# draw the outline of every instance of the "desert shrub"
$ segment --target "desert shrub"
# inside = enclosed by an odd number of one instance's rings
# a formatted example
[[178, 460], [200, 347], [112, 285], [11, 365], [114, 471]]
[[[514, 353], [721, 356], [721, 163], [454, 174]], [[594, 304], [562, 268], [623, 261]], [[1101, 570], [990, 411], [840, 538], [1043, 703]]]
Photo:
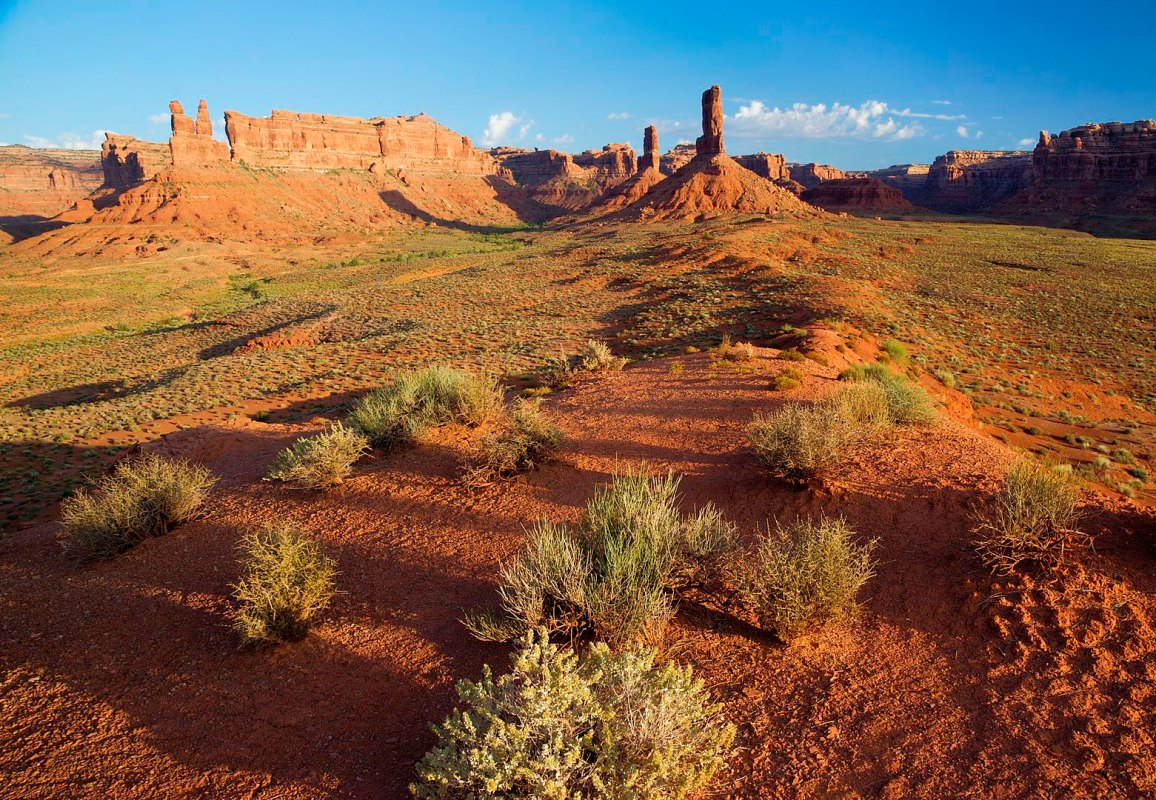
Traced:
[[304, 488], [322, 488], [340, 483], [351, 474], [353, 465], [369, 448], [369, 443], [365, 436], [339, 422], [326, 431], [314, 436], [300, 438], [278, 455], [268, 473], [268, 479], [283, 481]]
[[1017, 463], [1006, 476], [1002, 491], [991, 509], [980, 519], [976, 528], [978, 552], [985, 563], [995, 571], [1007, 574], [1023, 561], [1033, 561], [1052, 565], [1063, 563], [1067, 548], [1086, 541], [1088, 537], [1077, 529], [1080, 491], [1070, 474], [1060, 473], [1044, 465], [1024, 460]]
[[946, 369], [939, 369], [934, 373], [936, 378], [948, 389], [955, 389], [958, 385], [958, 381], [954, 373]]
[[579, 366], [585, 371], [615, 371], [620, 370], [625, 366], [627, 359], [614, 356], [606, 343], [600, 340], [590, 339], [585, 344], [578, 357]]
[[373, 391], [360, 399], [349, 416], [349, 425], [366, 437], [372, 447], [389, 450], [410, 443], [431, 427], [456, 422], [478, 426], [501, 412], [504, 390], [495, 380], [442, 366], [432, 366], [424, 369], [404, 371], [396, 376], [390, 385]]
[[858, 427], [860, 433], [865, 437], [873, 430], [887, 428], [892, 422], [891, 411], [885, 389], [877, 383], [872, 382], [852, 383], [843, 388], [831, 397], [827, 402]]
[[216, 480], [206, 468], [181, 460], [174, 460], [151, 454], [147, 454], [121, 462], [111, 474], [100, 479], [91, 491], [81, 490], [63, 502], [61, 508], [63, 528], [61, 538], [66, 551], [80, 561], [110, 558], [130, 548], [147, 537], [163, 535], [173, 527], [194, 518], [200, 513], [210, 489]]
[[892, 361], [898, 364], [905, 364], [909, 361], [909, 356], [905, 346], [901, 343], [893, 339], [889, 339], [882, 343], [882, 349]]
[[851, 419], [832, 403], [821, 403], [810, 406], [789, 402], [772, 415], [757, 414], [748, 427], [748, 437], [756, 456], [772, 472], [791, 481], [804, 482], [838, 463], [857, 439], [857, 432]]
[[771, 380], [769, 388], [776, 391], [790, 391], [800, 386], [804, 375], [801, 371], [792, 367], [785, 370]]
[[788, 639], [809, 626], [852, 613], [856, 609], [855, 596], [874, 573], [873, 551], [876, 543], [855, 544], [852, 527], [841, 518], [822, 518], [817, 521], [799, 519], [790, 526], [767, 532], [753, 555], [738, 562], [732, 570], [741, 597], [760, 618], [761, 623], [776, 630], [782, 638]]
[[781, 350], [777, 356], [777, 359], [793, 361], [802, 361], [806, 359], [806, 356], [795, 348], [793, 347], [787, 349]]
[[562, 432], [548, 420], [541, 410], [539, 401], [518, 401], [512, 405], [508, 419], [501, 430], [482, 439], [480, 456], [464, 470], [463, 479], [468, 485], [478, 486], [534, 469], [551, 458], [557, 451], [562, 439]]
[[668, 474], [661, 478], [641, 470], [618, 475], [610, 486], [597, 489], [587, 504], [585, 513], [574, 529], [542, 520], [531, 529], [523, 553], [501, 567], [500, 588], [501, 612], [476, 614], [466, 618], [466, 624], [479, 639], [505, 640], [540, 627], [572, 638], [588, 634], [617, 646], [633, 642], [657, 641], [674, 610], [670, 592], [704, 577], [718, 556], [734, 547], [735, 530], [711, 504], [690, 515], [682, 515], [677, 508], [678, 477]]
[[890, 419], [897, 424], [928, 425], [933, 423], [938, 419], [930, 397], [922, 387], [905, 377], [890, 370], [881, 363], [851, 365], [840, 374], [841, 379], [856, 382], [870, 381], [878, 384], [885, 390]]
[[334, 593], [335, 562], [325, 555], [318, 541], [292, 525], [280, 525], [244, 537], [240, 545], [242, 576], [233, 593], [241, 605], [234, 623], [245, 644], [264, 645], [297, 640], [304, 637], [328, 605]]
[[511, 658], [512, 670], [496, 679], [487, 665], [479, 682], [460, 680], [456, 688], [460, 704], [442, 724], [433, 727], [439, 741], [416, 766], [418, 782], [410, 786], [413, 796], [426, 800], [471, 797], [580, 798], [656, 800], [685, 797], [704, 787], [722, 765], [736, 733], [688, 666], [656, 665], [653, 650], [640, 649], [615, 654], [603, 643], [594, 644], [581, 656], [551, 644], [546, 631], [528, 634]]
[[713, 354], [720, 360], [734, 362], [744, 362], [749, 361], [754, 358], [754, 347], [749, 343], [734, 343], [729, 334], [724, 336], [718, 345], [712, 349]]

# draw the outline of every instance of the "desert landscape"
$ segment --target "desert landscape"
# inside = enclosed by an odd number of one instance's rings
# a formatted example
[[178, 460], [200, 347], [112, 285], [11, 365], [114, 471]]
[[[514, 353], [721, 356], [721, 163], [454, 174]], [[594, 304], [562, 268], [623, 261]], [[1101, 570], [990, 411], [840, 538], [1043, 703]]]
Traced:
[[105, 131], [100, 148], [0, 145], [0, 798], [1140, 798], [1156, 796], [1156, 142], [1156, 120], [1080, 122], [1015, 150], [950, 149], [930, 162], [862, 170], [748, 148], [752, 104], [728, 113], [726, 85], [702, 83], [683, 103], [694, 141], [669, 122], [630, 119], [631, 141], [573, 153], [518, 138], [478, 142], [423, 113], [358, 118], [304, 110], [213, 116], [214, 97], [171, 99], [157, 141]]

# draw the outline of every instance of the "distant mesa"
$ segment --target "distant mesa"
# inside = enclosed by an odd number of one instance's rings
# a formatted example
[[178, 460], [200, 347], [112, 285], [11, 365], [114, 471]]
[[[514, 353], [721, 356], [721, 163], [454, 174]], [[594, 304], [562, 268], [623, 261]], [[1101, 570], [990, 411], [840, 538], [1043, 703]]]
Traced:
[[817, 186], [802, 192], [801, 200], [829, 211], [855, 212], [906, 213], [917, 211], [916, 207], [906, 199], [900, 191], [877, 179], [869, 178], [844, 178], [822, 182]]

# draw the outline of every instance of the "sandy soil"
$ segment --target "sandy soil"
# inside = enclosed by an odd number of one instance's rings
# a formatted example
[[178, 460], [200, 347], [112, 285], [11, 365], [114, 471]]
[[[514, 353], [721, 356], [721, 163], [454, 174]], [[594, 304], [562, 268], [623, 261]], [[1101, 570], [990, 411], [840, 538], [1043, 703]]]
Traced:
[[[801, 492], [767, 478], [744, 446], [743, 427], [754, 411], [829, 392], [837, 370], [808, 361], [790, 365], [808, 372], [803, 387], [787, 395], [766, 390], [767, 379], [789, 364], [762, 353], [749, 375], [710, 367], [704, 354], [662, 360], [591, 378], [546, 402], [569, 438], [561, 461], [527, 477], [472, 493], [459, 486], [454, 473], [476, 434], [447, 428], [412, 451], [362, 463], [355, 477], [329, 492], [300, 492], [259, 480], [276, 452], [309, 427], [235, 420], [171, 434], [157, 446], [207, 464], [222, 478], [207, 517], [105, 563], [77, 569], [61, 558], [53, 524], [40, 524], [0, 541], [0, 774], [0, 796], [15, 798], [402, 798], [416, 761], [434, 741], [428, 727], [452, 708], [454, 679], [477, 676], [483, 663], [504, 664], [508, 647], [475, 642], [458, 621], [464, 609], [494, 602], [497, 564], [516, 551], [534, 518], [575, 519], [591, 491], [619, 466], [641, 462], [682, 473], [686, 507], [714, 501], [751, 537], [769, 520], [822, 512], [844, 514], [865, 537], [878, 537], [880, 565], [856, 620], [785, 645], [750, 624], [726, 595], [704, 592], [686, 599], [664, 645], [667, 656], [692, 663], [740, 729], [729, 766], [708, 797], [1141, 797], [1156, 794], [1156, 517], [1124, 501], [1096, 499], [1088, 513], [1097, 548], [1061, 574], [995, 581], [975, 560], [968, 545], [969, 515], [996, 488], [1011, 451], [957, 422], [898, 431], [886, 444], [855, 455], [836, 476]], [[245, 531], [278, 520], [294, 520], [319, 535], [340, 563], [340, 593], [323, 625], [302, 643], [262, 652], [240, 651], [229, 623], [236, 542]]]

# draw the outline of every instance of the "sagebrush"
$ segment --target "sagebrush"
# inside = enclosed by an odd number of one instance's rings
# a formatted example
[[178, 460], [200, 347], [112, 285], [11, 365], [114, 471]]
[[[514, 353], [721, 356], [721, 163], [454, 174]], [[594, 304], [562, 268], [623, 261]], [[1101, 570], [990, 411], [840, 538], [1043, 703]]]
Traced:
[[247, 536], [239, 543], [242, 578], [234, 587], [234, 595], [240, 604], [235, 623], [244, 643], [251, 645], [265, 645], [298, 640], [305, 636], [328, 605], [334, 593], [335, 562], [324, 553], [318, 541], [297, 527], [287, 524], [273, 526]]
[[635, 642], [657, 642], [674, 609], [671, 592], [703, 578], [720, 555], [734, 548], [735, 530], [711, 504], [690, 515], [681, 514], [677, 505], [678, 476], [655, 476], [641, 470], [618, 475], [609, 487], [599, 488], [587, 504], [585, 513], [575, 528], [540, 520], [529, 533], [526, 547], [518, 557], [502, 566], [500, 582], [501, 612], [468, 616], [465, 624], [481, 639], [507, 640], [539, 627], [572, 638], [589, 635], [617, 646]]
[[1023, 561], [1035, 561], [1050, 565], [1061, 564], [1069, 547], [1086, 543], [1088, 536], [1078, 529], [1080, 489], [1070, 474], [1059, 472], [1043, 464], [1021, 460], [1009, 471], [1000, 494], [991, 508], [981, 516], [975, 531], [978, 535], [977, 546], [983, 561], [995, 571], [1007, 574]]
[[100, 479], [91, 490], [82, 490], [61, 502], [62, 528], [61, 540], [67, 552], [79, 562], [109, 558], [123, 552], [146, 538], [165, 534], [173, 527], [196, 517], [201, 511], [216, 479], [208, 469], [182, 460], [170, 459], [153, 454], [145, 454], [120, 463], [112, 473]]
[[614, 371], [621, 370], [627, 362], [626, 358], [614, 356], [606, 342], [590, 338], [585, 344], [578, 357], [578, 363], [583, 370], [590, 371]]
[[930, 397], [920, 385], [878, 363], [853, 365], [840, 373], [840, 378], [851, 381], [876, 383], [884, 389], [890, 420], [896, 424], [927, 425], [933, 424], [938, 418]]
[[842, 518], [821, 518], [816, 521], [801, 519], [788, 526], [767, 532], [752, 555], [743, 558], [734, 565], [732, 573], [743, 601], [757, 614], [763, 624], [775, 630], [783, 639], [789, 639], [808, 627], [852, 613], [856, 607], [855, 599], [858, 592], [874, 573], [873, 552], [875, 541], [857, 545], [852, 527]]
[[502, 409], [504, 388], [492, 377], [473, 375], [445, 366], [432, 366], [424, 369], [404, 371], [397, 375], [390, 385], [373, 391], [360, 399], [350, 414], [348, 422], [352, 428], [366, 437], [372, 447], [391, 450], [410, 443], [431, 427], [457, 422], [470, 425], [479, 425], [495, 417]]
[[474, 797], [585, 798], [604, 800], [682, 798], [703, 788], [723, 765], [736, 733], [688, 666], [656, 665], [654, 650], [638, 649], [615, 654], [603, 643], [594, 644], [581, 656], [551, 644], [546, 630], [528, 634], [511, 658], [513, 670], [495, 679], [488, 665], [480, 681], [459, 680], [457, 691], [460, 704], [442, 724], [433, 727], [439, 741], [416, 766], [418, 781], [410, 787], [413, 796], [427, 800]]
[[543, 414], [539, 401], [519, 400], [512, 405], [507, 419], [500, 430], [483, 438], [480, 444], [480, 453], [463, 471], [463, 480], [467, 485], [478, 486], [529, 471], [548, 461], [555, 455], [562, 441], [562, 432]]
[[368, 439], [362, 434], [338, 422], [325, 432], [296, 440], [292, 445], [279, 453], [268, 474], [269, 479], [282, 481], [304, 488], [322, 488], [338, 484], [351, 474], [353, 466], [370, 448]]

